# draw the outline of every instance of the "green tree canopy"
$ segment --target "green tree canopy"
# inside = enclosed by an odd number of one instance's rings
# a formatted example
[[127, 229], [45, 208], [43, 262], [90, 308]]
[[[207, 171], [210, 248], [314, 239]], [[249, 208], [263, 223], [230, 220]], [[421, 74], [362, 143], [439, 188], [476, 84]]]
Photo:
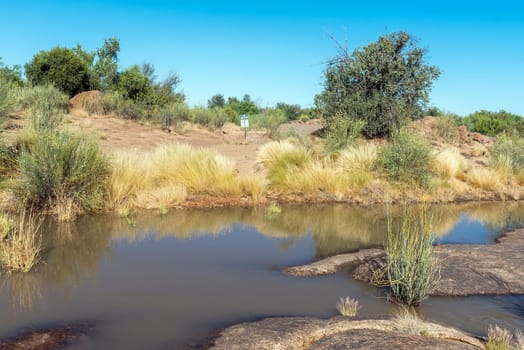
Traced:
[[224, 108], [226, 103], [224, 96], [221, 94], [215, 94], [208, 100], [207, 105], [208, 103], [208, 108], [212, 109], [213, 108]]
[[141, 69], [138, 65], [134, 65], [120, 73], [118, 78], [117, 89], [124, 97], [135, 101], [151, 103], [151, 98], [153, 94], [153, 87], [152, 83], [148, 77], [144, 75]]
[[300, 105], [296, 104], [290, 104], [282, 102], [280, 102], [275, 105], [276, 109], [278, 109], [284, 112], [286, 119], [290, 120], [294, 120], [298, 119], [298, 118], [302, 112], [302, 109]]
[[315, 97], [315, 102], [325, 121], [328, 130], [343, 135], [340, 131], [335, 129], [346, 128], [348, 133], [352, 132], [351, 121], [364, 121], [362, 133], [368, 137], [388, 136], [402, 125], [404, 120], [421, 117], [424, 105], [428, 100], [428, 95], [434, 81], [440, 74], [439, 68], [424, 64], [425, 50], [415, 46], [412, 36], [405, 32], [399, 32], [380, 37], [374, 42], [349, 54], [347, 47], [341, 48], [338, 54], [328, 62], [325, 74], [324, 91]]
[[48, 51], [41, 51], [33, 57], [33, 59], [25, 65], [25, 71], [27, 78], [32, 85], [42, 85], [51, 84], [70, 96], [72, 96], [82, 91], [89, 89], [89, 66], [77, 55], [73, 49], [56, 47]]

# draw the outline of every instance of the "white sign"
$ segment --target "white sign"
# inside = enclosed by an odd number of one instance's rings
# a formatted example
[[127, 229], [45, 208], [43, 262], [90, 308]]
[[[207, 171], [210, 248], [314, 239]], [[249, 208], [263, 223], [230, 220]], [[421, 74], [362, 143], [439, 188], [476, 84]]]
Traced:
[[249, 120], [247, 115], [241, 115], [240, 118], [240, 127], [243, 128], [249, 128]]

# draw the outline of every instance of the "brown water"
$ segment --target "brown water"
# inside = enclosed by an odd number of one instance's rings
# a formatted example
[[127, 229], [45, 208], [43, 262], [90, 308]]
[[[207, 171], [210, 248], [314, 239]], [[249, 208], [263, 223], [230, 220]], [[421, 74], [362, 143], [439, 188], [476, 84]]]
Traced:
[[[80, 322], [93, 324], [92, 332], [69, 349], [185, 349], [200, 342], [220, 328], [244, 321], [249, 321], [271, 316], [307, 316], [329, 317], [336, 314], [335, 305], [339, 297], [348, 295], [357, 298], [363, 306], [360, 315], [366, 317], [381, 317], [390, 315], [396, 308], [387, 303], [381, 290], [352, 280], [348, 272], [323, 277], [299, 278], [284, 275], [280, 270], [286, 266], [300, 264], [334, 254], [383, 244], [386, 223], [384, 207], [332, 206], [285, 207], [280, 215], [268, 219], [264, 209], [227, 209], [175, 211], [163, 217], [154, 212], [136, 214], [128, 220], [110, 216], [85, 217], [69, 225], [46, 224], [45, 231], [48, 250], [44, 263], [35, 272], [25, 275], [0, 276], [0, 339], [35, 329]], [[524, 203], [499, 203], [437, 206], [433, 210], [440, 243], [491, 243], [503, 230], [524, 225]], [[431, 298], [418, 310], [424, 318], [458, 327], [480, 336], [491, 322], [512, 329], [524, 329], [524, 296], [506, 296], [500, 297]]]

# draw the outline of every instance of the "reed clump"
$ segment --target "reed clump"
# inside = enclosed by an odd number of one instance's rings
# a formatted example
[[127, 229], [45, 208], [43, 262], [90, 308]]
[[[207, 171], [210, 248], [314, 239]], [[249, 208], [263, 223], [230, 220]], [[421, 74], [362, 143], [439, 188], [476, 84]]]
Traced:
[[377, 271], [373, 279], [375, 284], [388, 286], [390, 291], [390, 297], [397, 303], [409, 306], [416, 306], [426, 299], [431, 288], [437, 282], [440, 277], [438, 261], [434, 253], [433, 245], [434, 237], [432, 225], [433, 218], [426, 205], [409, 208], [403, 208], [400, 218], [392, 219], [388, 212], [388, 229], [387, 240], [385, 245], [386, 263], [383, 269]]
[[24, 210], [19, 216], [15, 218], [6, 235], [0, 243], [0, 263], [4, 269], [10, 272], [21, 272], [25, 273], [31, 271], [36, 266], [40, 259], [42, 250], [42, 244], [41, 237], [39, 232], [42, 220], [34, 214]]

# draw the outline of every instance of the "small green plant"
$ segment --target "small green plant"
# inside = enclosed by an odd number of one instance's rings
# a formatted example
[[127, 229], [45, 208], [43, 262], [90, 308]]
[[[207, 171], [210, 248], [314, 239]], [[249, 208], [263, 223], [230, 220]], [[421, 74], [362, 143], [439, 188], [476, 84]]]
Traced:
[[393, 135], [392, 140], [382, 147], [379, 151], [377, 157], [377, 164], [379, 169], [389, 180], [406, 184], [415, 184], [423, 188], [428, 188], [431, 182], [432, 174], [430, 167], [430, 163], [432, 159], [431, 151], [431, 147], [426, 141], [404, 129], [403, 129]]
[[388, 228], [387, 241], [385, 245], [386, 265], [382, 270], [377, 271], [373, 281], [379, 285], [387, 285], [390, 289], [390, 297], [395, 301], [403, 305], [416, 306], [426, 299], [430, 289], [440, 278], [438, 263], [433, 251], [433, 245], [434, 235], [432, 229], [432, 217], [426, 205], [412, 208], [404, 207], [400, 219], [393, 222], [388, 209]]
[[362, 308], [357, 299], [347, 297], [345, 298], [340, 298], [339, 302], [337, 304], [337, 309], [342, 316], [349, 317], [355, 317], [360, 309]]
[[163, 206], [162, 206], [159, 208], [159, 212], [161, 216], [165, 216], [166, 215], [169, 213], [169, 209], [167, 207]]
[[13, 85], [4, 79], [0, 78], [0, 126], [2, 126], [3, 120], [12, 110], [14, 106], [14, 98], [13, 89], [14, 89]]
[[487, 329], [487, 337], [486, 350], [510, 350], [513, 337], [510, 331], [506, 329], [499, 327], [496, 325], [490, 325]]
[[42, 220], [32, 213], [24, 210], [15, 220], [9, 231], [7, 236], [0, 243], [0, 264], [9, 272], [22, 272], [26, 273], [32, 270], [35, 265], [39, 262], [42, 249], [41, 237], [39, 232]]
[[282, 212], [282, 208], [276, 203], [272, 203], [267, 207], [266, 212], [266, 218], [268, 219], [272, 219], [277, 216]]

